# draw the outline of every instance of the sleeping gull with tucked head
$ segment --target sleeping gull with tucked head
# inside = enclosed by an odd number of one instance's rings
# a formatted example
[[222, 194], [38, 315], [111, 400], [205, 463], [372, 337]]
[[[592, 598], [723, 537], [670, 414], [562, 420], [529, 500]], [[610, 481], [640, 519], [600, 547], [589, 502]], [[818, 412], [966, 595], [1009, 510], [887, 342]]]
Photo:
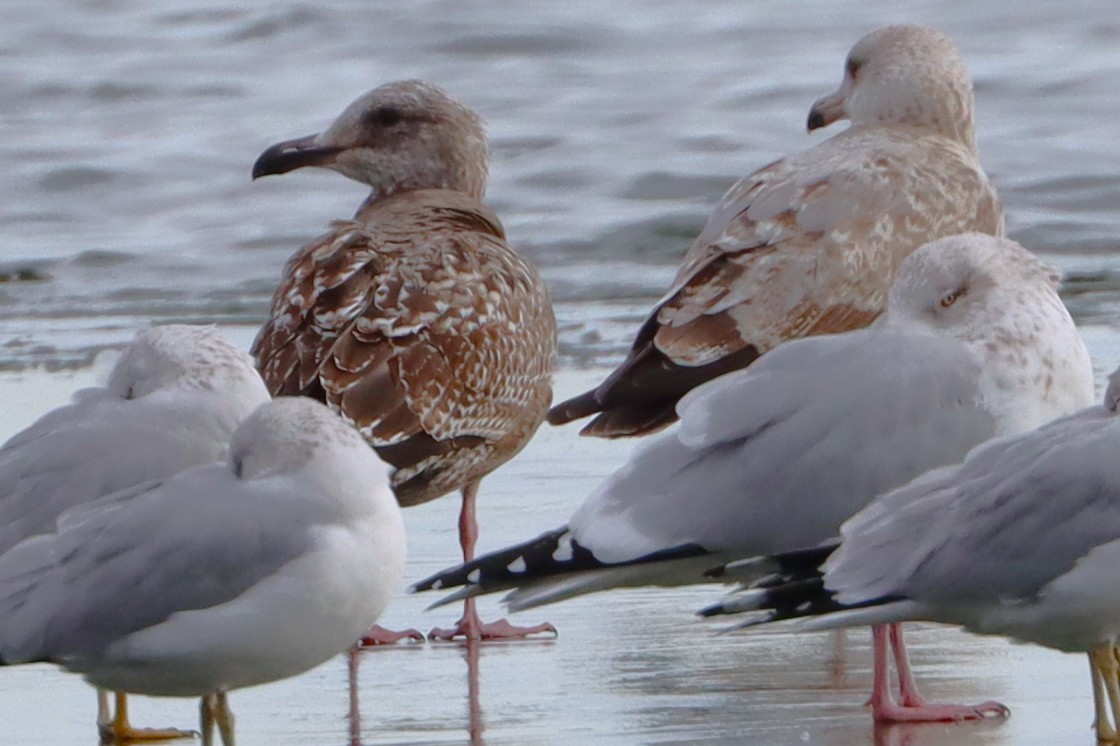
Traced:
[[[59, 514], [107, 494], [152, 480], [166, 478], [184, 469], [223, 457], [235, 427], [270, 396], [249, 357], [208, 327], [169, 325], [140, 331], [115, 364], [105, 386], [76, 391], [70, 404], [54, 409], [0, 446], [0, 554], [31, 535], [53, 531]], [[118, 693], [116, 715], [110, 718], [104, 693], [99, 693], [99, 726], [103, 735], [122, 741], [127, 739], [183, 736], [178, 730], [135, 730], [128, 722], [125, 697]]]
[[1113, 646], [1120, 640], [1120, 598], [1115, 577], [1120, 555], [1120, 419], [1116, 415], [1116, 371], [1105, 402], [1031, 432], [986, 443], [973, 450], [962, 465], [937, 470], [877, 499], [842, 526], [840, 543], [768, 559], [775, 574], [764, 587], [705, 611], [709, 614], [766, 611], [743, 626], [804, 617], [793, 626], [807, 630], [920, 619], [957, 624], [977, 633], [1005, 635], [1064, 651], [1089, 653], [1098, 740], [1116, 742], [1114, 723], [1120, 716], [1120, 666]]
[[[1058, 272], [1012, 241], [975, 233], [932, 241], [906, 259], [891, 290], [887, 312], [867, 329], [785, 343], [745, 370], [728, 374], [695, 389], [680, 402], [681, 427], [643, 447], [576, 510], [567, 525], [534, 539], [428, 578], [413, 587], [418, 590], [466, 586], [450, 599], [512, 588], [510, 608], [522, 609], [606, 588], [655, 584], [667, 585], [711, 581], [705, 572], [721, 562], [810, 546], [834, 537], [841, 523], [877, 496], [933, 468], [961, 461], [970, 448], [996, 435], [1023, 431], [1085, 406], [1092, 398], [1092, 373], [1088, 353], [1057, 294]], [[911, 682], [900, 635], [896, 635], [896, 655], [905, 693], [901, 706], [890, 702], [888, 681], [876, 679], [876, 717], [883, 719], [955, 719], [1005, 711], [995, 704], [971, 707], [925, 705]], [[878, 630], [876, 653], [886, 662], [885, 631]]]
[[[528, 442], [544, 418], [551, 399], [551, 379], [556, 347], [556, 325], [547, 289], [536, 270], [509, 246], [498, 217], [481, 203], [487, 176], [487, 142], [481, 118], [438, 86], [414, 80], [384, 84], [354, 101], [323, 133], [280, 143], [265, 150], [252, 168], [254, 178], [309, 166], [329, 168], [372, 188], [353, 220], [333, 222], [328, 232], [301, 249], [289, 260], [273, 299], [272, 313], [252, 347], [263, 377], [274, 395], [307, 395], [325, 402], [358, 428], [382, 458], [394, 466], [393, 487], [402, 507], [423, 503], [459, 489], [463, 496], [458, 529], [464, 560], [472, 559], [478, 532], [474, 506], [481, 479], [517, 454]], [[521, 629], [503, 621], [483, 624], [470, 600], [460, 620], [451, 629], [431, 631], [433, 637], [515, 637], [554, 629], [549, 623]], [[402, 635], [378, 628], [365, 638], [372, 642], [390, 642]]]
[[597, 414], [582, 433], [606, 437], [644, 435], [676, 421], [675, 403], [690, 389], [717, 376], [744, 367], [785, 340], [862, 328], [883, 312], [892, 280], [904, 259], [918, 247], [937, 238], [969, 231], [1003, 236], [1003, 214], [997, 194], [982, 169], [975, 145], [972, 84], [967, 68], [950, 38], [935, 30], [910, 24], [879, 29], [862, 38], [849, 53], [840, 89], [814, 103], [808, 121], [810, 131], [844, 118], [852, 123], [848, 129], [810, 149], [775, 161], [741, 180], [722, 198], [686, 255], [674, 283], [639, 330], [628, 357], [599, 387], [553, 407], [548, 418], [555, 425]]
[[346, 650], [386, 607], [402, 576], [405, 547], [403, 521], [388, 481], [388, 470], [353, 429], [322, 405], [306, 398], [283, 398], [263, 404], [234, 431], [227, 457], [75, 507], [60, 517], [57, 532], [31, 537], [0, 556], [0, 657], [5, 665], [51, 661], [79, 674], [98, 687], [157, 696], [202, 697], [203, 744], [211, 743], [214, 722], [227, 746], [233, 744], [233, 720], [225, 698], [228, 691], [297, 675]]

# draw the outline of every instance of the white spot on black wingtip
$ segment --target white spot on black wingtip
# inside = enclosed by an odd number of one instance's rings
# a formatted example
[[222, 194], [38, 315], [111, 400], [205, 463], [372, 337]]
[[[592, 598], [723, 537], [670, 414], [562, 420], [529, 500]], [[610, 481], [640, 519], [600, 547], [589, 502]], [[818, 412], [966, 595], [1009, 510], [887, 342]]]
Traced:
[[812, 606], [811, 602], [807, 601], [802, 603], [795, 607], [795, 611], [798, 613], [804, 613], [808, 611]]
[[481, 575], [480, 569], [476, 569], [467, 574], [467, 582], [471, 584], [476, 584], [479, 582]]
[[573, 559], [572, 537], [570, 533], [564, 533], [558, 539], [557, 546], [552, 555], [553, 559], [558, 562], [566, 562]]
[[519, 557], [507, 566], [509, 571], [515, 573], [524, 573], [527, 569], [527, 565], [523, 557]]
[[437, 579], [432, 583], [431, 588], [433, 590], [441, 590], [444, 585], [443, 581]]

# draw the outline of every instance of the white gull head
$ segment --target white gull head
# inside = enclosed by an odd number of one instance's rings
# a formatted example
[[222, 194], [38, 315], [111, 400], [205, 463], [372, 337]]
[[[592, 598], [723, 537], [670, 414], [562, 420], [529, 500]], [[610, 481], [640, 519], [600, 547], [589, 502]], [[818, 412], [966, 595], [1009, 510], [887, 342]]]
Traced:
[[140, 399], [160, 392], [183, 391], [204, 391], [226, 394], [231, 402], [244, 400], [250, 410], [269, 398], [250, 356], [230, 343], [211, 326], [167, 325], [141, 330], [113, 367], [105, 388], [122, 399]]
[[[956, 338], [966, 344], [979, 359], [983, 370], [982, 394], [1000, 425], [999, 432], [1015, 432], [1034, 428], [1062, 415], [1090, 405], [1094, 401], [1092, 371], [1088, 352], [1057, 293], [1061, 273], [1012, 240], [972, 233], [948, 237], [923, 245], [904, 261], [890, 292], [887, 311], [879, 323], [911, 325]], [[1037, 403], [1029, 408], [1016, 403], [1027, 401]]]
[[[388, 467], [378, 459], [368, 459], [369, 446], [355, 429], [327, 407], [312, 399], [301, 397], [278, 397], [256, 409], [233, 434], [230, 444], [230, 458], [235, 470], [242, 479], [261, 479], [311, 469], [333, 483], [340, 478], [369, 485], [383, 483], [388, 485]], [[354, 472], [366, 461], [374, 461], [377, 475], [360, 475]]]

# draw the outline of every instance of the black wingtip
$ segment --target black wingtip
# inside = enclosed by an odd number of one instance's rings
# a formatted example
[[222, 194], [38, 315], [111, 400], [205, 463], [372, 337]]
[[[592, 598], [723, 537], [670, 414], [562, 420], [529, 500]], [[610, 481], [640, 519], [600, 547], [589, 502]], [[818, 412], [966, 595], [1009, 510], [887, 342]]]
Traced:
[[532, 540], [484, 555], [464, 564], [443, 570], [412, 585], [408, 592], [414, 593], [432, 590], [442, 590], [469, 585], [474, 585], [493, 590], [508, 586], [509, 582], [530, 576], [530, 572], [551, 559], [568, 530], [567, 526], [544, 533]]
[[487, 593], [519, 586], [544, 578], [564, 574], [682, 559], [710, 554], [704, 547], [696, 544], [684, 544], [658, 551], [624, 562], [606, 563], [595, 557], [591, 550], [578, 543], [567, 526], [545, 533], [530, 541], [488, 554], [466, 563], [437, 573], [414, 584], [410, 589], [412, 593], [468, 586], [476, 587], [479, 593]]
[[769, 558], [777, 567], [776, 572], [787, 575], [800, 577], [811, 576], [819, 576], [821, 572], [821, 567], [841, 544], [837, 539], [814, 547], [775, 554]]

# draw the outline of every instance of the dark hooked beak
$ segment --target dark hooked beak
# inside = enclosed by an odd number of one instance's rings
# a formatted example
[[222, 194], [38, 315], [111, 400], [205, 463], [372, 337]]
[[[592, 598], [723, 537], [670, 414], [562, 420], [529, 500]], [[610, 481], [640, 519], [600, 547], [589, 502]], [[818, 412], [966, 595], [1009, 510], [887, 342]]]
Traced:
[[274, 144], [262, 152], [252, 167], [252, 180], [264, 176], [282, 174], [297, 169], [310, 166], [328, 166], [342, 149], [338, 147], [329, 147], [316, 144], [316, 134]]
[[810, 110], [807, 121], [807, 130], [810, 132], [828, 125], [845, 116], [843, 98], [838, 92], [817, 100]]

